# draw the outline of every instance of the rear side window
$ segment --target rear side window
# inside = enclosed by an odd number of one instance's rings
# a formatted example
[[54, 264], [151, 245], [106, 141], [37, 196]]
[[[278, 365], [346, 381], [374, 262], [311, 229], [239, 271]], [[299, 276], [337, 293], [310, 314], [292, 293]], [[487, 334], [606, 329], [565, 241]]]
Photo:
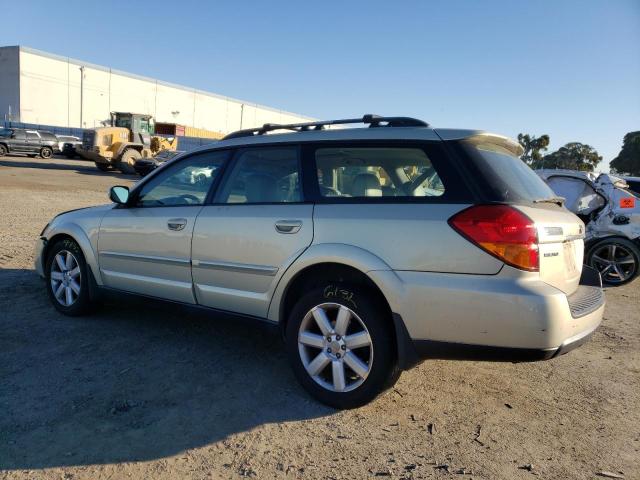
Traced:
[[57, 141], [57, 137], [52, 133], [48, 132], [39, 132], [42, 139], [46, 140], [50, 140]]
[[39, 135], [35, 132], [31, 132], [27, 131], [26, 134], [28, 140], [38, 140], [40, 139]]
[[411, 197], [441, 197], [445, 192], [445, 187], [440, 176], [424, 150], [420, 148], [398, 147], [333, 147], [329, 148], [318, 148], [315, 152], [318, 184], [321, 197], [355, 198], [386, 197], [406, 198]]
[[302, 201], [299, 170], [298, 149], [294, 147], [281, 147], [277, 148], [253, 148], [242, 151], [237, 155], [232, 170], [224, 182], [224, 185], [215, 203], [242, 204], [271, 203], [292, 203]]
[[519, 146], [510, 140], [486, 135], [480, 135], [463, 140], [460, 143], [463, 149], [471, 158], [475, 167], [479, 170], [480, 175], [486, 180], [495, 200], [510, 202], [524, 201], [529, 202], [542, 199], [546, 199], [556, 196], [549, 186], [528, 166], [519, 157]]

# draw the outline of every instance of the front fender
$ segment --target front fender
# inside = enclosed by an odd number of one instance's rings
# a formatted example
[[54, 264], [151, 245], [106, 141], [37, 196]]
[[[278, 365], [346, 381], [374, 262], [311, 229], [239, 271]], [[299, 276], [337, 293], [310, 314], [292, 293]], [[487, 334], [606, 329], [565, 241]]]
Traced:
[[[367, 275], [378, 287], [386, 298], [390, 299], [388, 293], [393, 290], [402, 291], [402, 280], [392, 271], [390, 266], [379, 257], [364, 249], [349, 244], [327, 243], [325, 244], [315, 244], [309, 247], [301, 256], [297, 258], [282, 276], [277, 285], [270, 303], [267, 318], [272, 321], [279, 323], [281, 310], [287, 289], [293, 279], [306, 268], [323, 263], [335, 263], [344, 265], [354, 268]], [[380, 282], [381, 276], [368, 274], [376, 271], [387, 272], [384, 276], [385, 282]]]
[[[44, 233], [48, 244], [58, 236], [65, 235], [71, 237], [77, 242], [81, 249], [85, 258], [87, 264], [90, 268], [97, 285], [103, 285], [97, 260], [95, 250], [89, 237], [82, 227], [75, 223], [71, 222], [67, 222], [63, 224], [55, 226]], [[43, 254], [40, 260], [43, 270], [46, 259], [46, 254]], [[97, 240], [98, 227], [95, 232], [90, 233]], [[49, 250], [47, 248], [43, 253]]]

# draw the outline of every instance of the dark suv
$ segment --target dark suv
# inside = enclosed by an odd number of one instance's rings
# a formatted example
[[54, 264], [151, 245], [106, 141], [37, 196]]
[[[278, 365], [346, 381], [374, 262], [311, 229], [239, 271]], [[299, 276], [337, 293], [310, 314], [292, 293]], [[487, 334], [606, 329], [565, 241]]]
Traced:
[[10, 153], [21, 153], [36, 157], [38, 155], [43, 158], [48, 158], [52, 157], [53, 153], [59, 151], [57, 136], [50, 132], [41, 130], [32, 130], [16, 128], [2, 128], [0, 131], [0, 157]]

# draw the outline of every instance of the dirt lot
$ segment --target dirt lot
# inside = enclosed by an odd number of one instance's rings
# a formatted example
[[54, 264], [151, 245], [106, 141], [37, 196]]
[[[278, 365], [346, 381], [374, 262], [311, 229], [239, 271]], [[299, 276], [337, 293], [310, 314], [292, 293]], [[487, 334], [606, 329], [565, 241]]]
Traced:
[[396, 388], [364, 408], [339, 413], [313, 402], [297, 384], [287, 365], [277, 332], [272, 328], [140, 302], [105, 306], [99, 313], [87, 318], [64, 318], [50, 306], [43, 285], [32, 268], [34, 241], [51, 216], [61, 211], [105, 202], [109, 185], [133, 183], [130, 177], [99, 173], [89, 162], [0, 157], [0, 478], [105, 478], [368, 478], [475, 478], [498, 479], [556, 478], [593, 479], [603, 470], [631, 480], [640, 476], [640, 282], [607, 291], [608, 304], [605, 319], [591, 342], [570, 354], [548, 362], [531, 364], [431, 361], [403, 374]]

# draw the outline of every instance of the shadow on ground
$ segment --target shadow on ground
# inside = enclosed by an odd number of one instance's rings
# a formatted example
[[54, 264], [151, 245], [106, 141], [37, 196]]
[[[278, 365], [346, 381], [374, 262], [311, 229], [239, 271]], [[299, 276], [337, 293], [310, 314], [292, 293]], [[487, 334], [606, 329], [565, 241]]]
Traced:
[[107, 172], [103, 172], [97, 169], [94, 163], [90, 161], [69, 160], [65, 158], [37, 159], [32, 160], [27, 157], [17, 157], [1, 157], [0, 162], [0, 166], [15, 168], [26, 168], [50, 170], [71, 171], [84, 175], [95, 176], [100, 176], [109, 175], [118, 178], [132, 180], [136, 180], [140, 178], [136, 175], [126, 175], [116, 170], [111, 170]]
[[23, 469], [150, 460], [173, 455], [185, 450], [206, 445], [266, 423], [306, 419], [332, 414], [331, 410], [312, 401], [297, 384], [288, 366], [277, 329], [267, 325], [145, 301], [125, 301], [107, 305], [90, 317], [70, 318], [59, 315], [48, 302], [42, 281], [30, 270], [0, 269], [0, 409], [0, 469]]

